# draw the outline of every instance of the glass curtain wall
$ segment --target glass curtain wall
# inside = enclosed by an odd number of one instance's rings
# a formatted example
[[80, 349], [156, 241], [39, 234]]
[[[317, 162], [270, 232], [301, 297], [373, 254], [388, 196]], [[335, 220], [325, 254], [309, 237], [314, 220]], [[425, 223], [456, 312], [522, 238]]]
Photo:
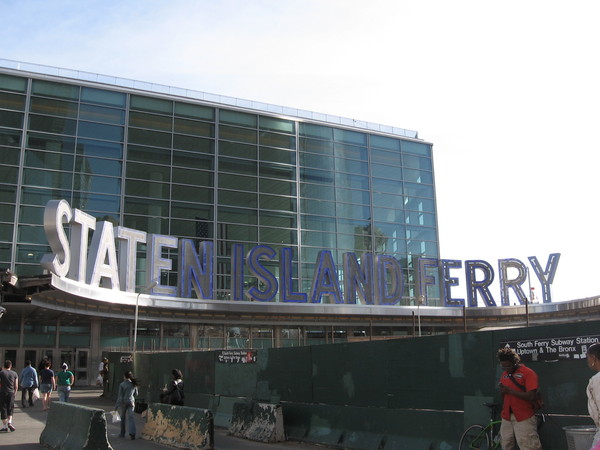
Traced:
[[[293, 291], [309, 292], [318, 251], [331, 250], [342, 282], [342, 256], [343, 252], [387, 254], [398, 259], [406, 277], [403, 304], [414, 303], [414, 263], [416, 256], [438, 257], [438, 246], [431, 144], [257, 113], [189, 103], [183, 101], [0, 74], [0, 193], [0, 264], [14, 268], [18, 275], [40, 274], [40, 257], [49, 251], [42, 225], [44, 207], [49, 199], [66, 199], [72, 205], [102, 220], [145, 231], [202, 241], [213, 240], [216, 255], [215, 298], [231, 300], [230, 259], [233, 244], [243, 244], [244, 252], [261, 243], [278, 250], [287, 246], [293, 249]], [[145, 248], [141, 246], [138, 257], [138, 286], [145, 286]], [[176, 249], [163, 255], [174, 260], [173, 273], [163, 275], [162, 284], [176, 284]], [[246, 271], [244, 286], [261, 288], [261, 284]], [[278, 255], [264, 265], [278, 277]], [[429, 291], [431, 305], [440, 295]]]

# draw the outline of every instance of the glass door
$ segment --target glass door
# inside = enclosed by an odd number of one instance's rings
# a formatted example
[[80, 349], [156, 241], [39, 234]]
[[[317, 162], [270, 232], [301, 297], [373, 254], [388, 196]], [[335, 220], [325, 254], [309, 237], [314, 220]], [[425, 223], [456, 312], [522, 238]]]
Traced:
[[[77, 349], [75, 357], [76, 363], [74, 372], [75, 376], [75, 384], [83, 386], [88, 386], [92, 384], [95, 379], [93, 380], [90, 379], [90, 371], [88, 370], [89, 354], [89, 349]], [[92, 377], [96, 373], [92, 371]]]

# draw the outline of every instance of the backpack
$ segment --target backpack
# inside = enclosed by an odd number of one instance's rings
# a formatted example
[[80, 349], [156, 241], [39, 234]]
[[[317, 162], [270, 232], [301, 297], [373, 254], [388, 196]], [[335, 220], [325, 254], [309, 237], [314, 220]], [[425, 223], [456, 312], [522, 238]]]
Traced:
[[[542, 394], [539, 388], [536, 392], [536, 396], [535, 396], [534, 400], [531, 401], [532, 406], [535, 412], [539, 411], [544, 405], [544, 402]], [[526, 392], [526, 387], [518, 382], [513, 378], [512, 374], [511, 373], [508, 377], [512, 382], [524, 392]]]

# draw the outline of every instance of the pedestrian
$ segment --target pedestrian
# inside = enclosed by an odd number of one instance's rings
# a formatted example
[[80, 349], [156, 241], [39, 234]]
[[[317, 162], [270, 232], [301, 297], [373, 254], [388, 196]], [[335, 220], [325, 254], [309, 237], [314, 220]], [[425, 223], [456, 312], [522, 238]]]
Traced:
[[109, 372], [109, 361], [107, 357], [103, 357], [101, 362], [99, 366], [99, 376], [101, 377], [102, 383], [103, 391], [100, 397], [106, 397], [108, 392]]
[[39, 373], [39, 378], [40, 392], [42, 400], [43, 411], [47, 411], [50, 408], [51, 396], [52, 391], [56, 390], [55, 374], [50, 368], [50, 361], [46, 360], [41, 371]]
[[161, 396], [161, 402], [170, 404], [175, 405], [184, 406], [184, 385], [181, 371], [178, 369], [173, 369], [171, 373], [173, 379], [165, 387]]
[[47, 368], [51, 368], [51, 362], [48, 356], [43, 356], [43, 357], [38, 367], [38, 375], [44, 368], [46, 363], [49, 363], [49, 367]]
[[504, 371], [501, 376], [499, 384], [500, 392], [502, 396], [503, 406], [501, 415], [502, 421], [500, 429], [502, 450], [516, 450], [518, 445], [521, 450], [541, 450], [541, 445], [537, 429], [537, 420], [532, 402], [535, 400], [538, 387], [538, 376], [533, 370], [522, 364], [519, 356], [512, 348], [506, 347], [499, 350], [497, 354], [498, 359]]
[[62, 371], [56, 373], [55, 378], [60, 402], [69, 402], [69, 397], [70, 391], [74, 381], [74, 374], [68, 370], [68, 365], [64, 362], [61, 367], [62, 367]]
[[135, 398], [138, 394], [137, 384], [138, 384], [131, 371], [124, 372], [124, 381], [119, 385], [118, 390], [117, 399], [115, 405], [115, 409], [119, 412], [121, 419], [121, 426], [120, 437], [125, 437], [126, 428], [131, 439], [134, 440], [136, 436], [136, 429], [134, 415]]
[[12, 362], [9, 360], [5, 360], [3, 368], [0, 372], [0, 416], [4, 425], [0, 430], [0, 432], [15, 431], [15, 428], [12, 422], [15, 396], [18, 391], [18, 376], [16, 372], [12, 370]]
[[33, 397], [33, 392], [38, 386], [38, 375], [36, 369], [31, 366], [31, 360], [25, 360], [25, 366], [21, 372], [20, 377], [20, 384], [22, 391], [21, 401], [22, 403], [22, 408], [26, 408], [26, 395], [28, 392], [28, 403], [30, 407], [34, 406]]
[[588, 367], [592, 370], [596, 372], [590, 379], [586, 389], [588, 400], [588, 411], [597, 428], [592, 445], [593, 450], [600, 448], [600, 343], [594, 343], [587, 349], [587, 357]]

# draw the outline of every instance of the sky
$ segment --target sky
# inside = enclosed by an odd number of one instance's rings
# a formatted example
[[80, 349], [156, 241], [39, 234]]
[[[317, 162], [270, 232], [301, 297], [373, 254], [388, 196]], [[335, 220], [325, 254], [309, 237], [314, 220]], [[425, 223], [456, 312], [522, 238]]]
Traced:
[[[220, 0], [40, 1], [0, 0], [0, 58], [103, 74], [258, 101], [419, 131], [419, 138], [433, 144], [441, 259], [484, 260], [490, 263], [498, 276], [498, 259], [517, 258], [529, 266], [528, 257], [536, 255], [543, 269], [551, 253], [561, 253], [552, 289], [552, 301], [565, 301], [600, 295], [598, 220], [598, 192], [600, 76], [598, 12], [597, 1], [560, 2], [553, 0], [506, 1], [456, 0]], [[460, 286], [453, 288], [453, 298], [466, 298], [465, 278], [457, 270]], [[497, 280], [490, 289], [497, 303], [501, 300]], [[541, 288], [532, 272], [531, 284], [540, 298]]]

